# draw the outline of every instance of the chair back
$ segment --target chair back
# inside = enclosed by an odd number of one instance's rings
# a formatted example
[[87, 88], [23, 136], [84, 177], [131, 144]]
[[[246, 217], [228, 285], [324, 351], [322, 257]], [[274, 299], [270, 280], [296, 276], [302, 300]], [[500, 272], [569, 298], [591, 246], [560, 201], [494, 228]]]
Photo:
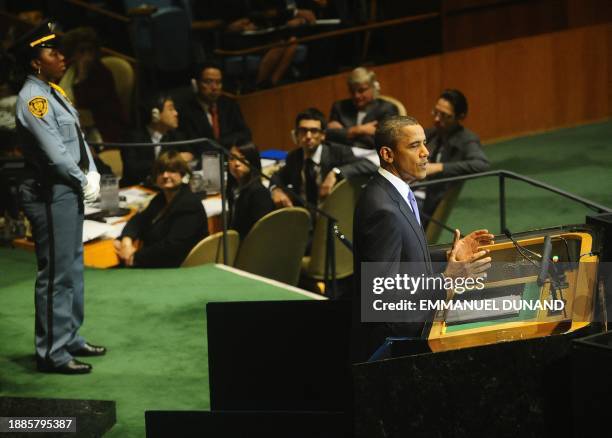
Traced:
[[110, 167], [113, 172], [113, 174], [119, 178], [123, 176], [123, 164], [120, 152], [118, 149], [106, 149], [98, 153], [98, 157], [106, 164]]
[[133, 67], [129, 62], [122, 58], [114, 56], [109, 56], [101, 58], [101, 62], [110, 70], [114, 80], [116, 91], [124, 111], [126, 115], [131, 116], [132, 112], [132, 100], [134, 92], [135, 76]]
[[398, 111], [399, 116], [406, 116], [407, 112], [403, 104], [397, 99], [393, 97], [385, 95], [380, 95], [379, 98], [383, 100], [387, 101], [393, 104], [397, 107]]
[[187, 12], [181, 8], [175, 7], [168, 7], [159, 10], [151, 15], [151, 40], [154, 51], [154, 65], [161, 72], [177, 72], [182, 71], [190, 67], [191, 63], [192, 48], [191, 33], [191, 24]]
[[[223, 232], [218, 232], [203, 239], [192, 249], [183, 262], [181, 267], [188, 267], [197, 266], [210, 263], [223, 263]], [[227, 245], [228, 249], [227, 260], [227, 264], [231, 266], [234, 264], [235, 258], [238, 250], [240, 238], [238, 233], [234, 230], [227, 230]]]
[[292, 285], [297, 285], [300, 273], [301, 261], [307, 247], [310, 223], [310, 215], [306, 209], [298, 207], [289, 207], [280, 209], [267, 214], [256, 222], [241, 244], [236, 258], [235, 267], [262, 276]]
[[[463, 187], [463, 182], [459, 182], [449, 187], [434, 211], [432, 215], [432, 218], [441, 223], [446, 223]], [[437, 224], [430, 220], [427, 225], [426, 232], [427, 240], [429, 244], [435, 244], [438, 240], [443, 228]]]
[[[356, 204], [367, 178], [362, 177], [349, 180], [344, 180], [337, 184], [329, 195], [320, 205], [320, 209], [337, 219], [338, 227], [348, 240], [352, 241], [353, 235], [353, 217]], [[306, 276], [319, 280], [324, 279], [327, 247], [327, 233], [328, 219], [320, 215], [316, 220], [311, 249], [311, 255], [303, 259], [303, 271]], [[336, 277], [340, 279], [350, 276], [353, 272], [353, 254], [339, 239], [333, 236], [333, 243], [335, 247]]]

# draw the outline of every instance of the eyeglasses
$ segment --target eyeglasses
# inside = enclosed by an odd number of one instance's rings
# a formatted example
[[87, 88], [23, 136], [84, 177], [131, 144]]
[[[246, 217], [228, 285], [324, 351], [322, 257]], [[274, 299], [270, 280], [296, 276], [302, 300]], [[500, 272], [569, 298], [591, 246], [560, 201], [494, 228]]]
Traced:
[[431, 112], [432, 116], [437, 117], [438, 117], [441, 119], [448, 120], [453, 118], [455, 116], [438, 110], [434, 108]]
[[209, 86], [214, 85], [221, 86], [222, 84], [222, 80], [210, 79], [200, 79], [199, 81], [201, 84]]
[[322, 134], [323, 130], [319, 128], [318, 128], [317, 128], [297, 127], [296, 131], [298, 135], [303, 136], [307, 135], [307, 133], [311, 133], [313, 135], [317, 135]]

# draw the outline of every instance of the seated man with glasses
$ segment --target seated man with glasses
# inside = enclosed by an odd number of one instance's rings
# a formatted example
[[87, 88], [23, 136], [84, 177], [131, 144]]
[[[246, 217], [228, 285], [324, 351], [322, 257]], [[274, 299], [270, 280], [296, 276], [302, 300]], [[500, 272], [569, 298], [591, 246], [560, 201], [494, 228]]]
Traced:
[[[180, 128], [186, 138], [191, 139], [204, 137], [212, 139], [229, 149], [233, 145], [247, 142], [251, 140], [251, 132], [245, 122], [239, 106], [234, 100], [222, 94], [223, 84], [223, 74], [220, 66], [213, 62], [208, 62], [197, 69], [197, 73], [193, 80], [193, 85], [197, 92], [179, 108]], [[194, 152], [198, 154], [206, 150], [211, 150], [210, 146], [203, 144], [194, 148]]]
[[355, 157], [350, 148], [335, 144], [326, 142], [326, 120], [322, 113], [314, 108], [310, 108], [297, 115], [295, 125], [295, 140], [298, 147], [290, 152], [287, 157], [285, 166], [272, 176], [270, 186], [274, 203], [279, 207], [289, 207], [295, 204], [302, 205], [289, 191], [285, 191], [282, 187], [287, 187], [311, 204], [316, 205], [327, 197], [338, 180], [364, 174], [373, 174], [377, 167], [371, 162], [366, 159]]
[[[468, 111], [467, 99], [461, 91], [454, 89], [448, 89], [443, 91], [438, 99], [432, 112], [434, 120], [434, 126], [425, 130], [429, 152], [429, 162], [427, 166], [427, 180], [457, 176], [488, 171], [490, 163], [482, 149], [479, 137], [460, 123], [466, 116]], [[449, 184], [440, 184], [426, 187], [424, 191], [420, 190], [415, 191], [415, 195], [419, 201], [423, 226], [425, 226], [439, 203], [450, 186]]]

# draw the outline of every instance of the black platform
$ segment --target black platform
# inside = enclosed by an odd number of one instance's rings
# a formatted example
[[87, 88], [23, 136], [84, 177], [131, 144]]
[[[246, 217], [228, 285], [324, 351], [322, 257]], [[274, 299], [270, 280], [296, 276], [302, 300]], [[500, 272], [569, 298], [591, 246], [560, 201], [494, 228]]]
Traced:
[[572, 339], [588, 335], [591, 328], [566, 335], [558, 335], [522, 341], [509, 342], [445, 352], [415, 355], [354, 366], [355, 388], [355, 431], [357, 437], [384, 438], [415, 436], [422, 437], [551, 437], [560, 438], [573, 436], [572, 405], [572, 372], [570, 354]]
[[9, 417], [76, 417], [77, 433], [32, 433], [0, 434], [4, 437], [14, 436], [19, 437], [64, 437], [78, 438], [101, 437], [112, 428], [116, 421], [116, 401], [92, 400], [65, 399], [26, 398], [16, 397], [0, 397], [0, 416]]
[[235, 438], [255, 437], [276, 438], [346, 438], [350, 436], [346, 429], [346, 415], [342, 413], [324, 412], [305, 412], [235, 411], [147, 411], [145, 415], [146, 421], [146, 438], [212, 437]]

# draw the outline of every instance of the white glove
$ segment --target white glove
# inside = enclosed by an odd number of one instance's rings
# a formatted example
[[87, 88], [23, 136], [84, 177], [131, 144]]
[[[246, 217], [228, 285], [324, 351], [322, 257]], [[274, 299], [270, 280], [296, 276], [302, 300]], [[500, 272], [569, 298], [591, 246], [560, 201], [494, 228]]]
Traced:
[[87, 203], [93, 203], [97, 198], [99, 194], [100, 190], [100, 174], [96, 172], [90, 172], [86, 174], [87, 182], [83, 189], [84, 201]]

